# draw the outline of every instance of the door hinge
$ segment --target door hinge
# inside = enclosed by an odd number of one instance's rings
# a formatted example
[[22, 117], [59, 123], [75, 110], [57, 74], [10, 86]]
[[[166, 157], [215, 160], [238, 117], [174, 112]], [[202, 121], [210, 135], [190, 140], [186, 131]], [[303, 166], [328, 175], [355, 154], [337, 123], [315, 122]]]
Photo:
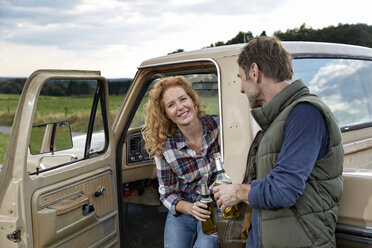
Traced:
[[7, 235], [7, 239], [16, 243], [19, 243], [21, 240], [21, 230], [17, 230], [12, 233]]

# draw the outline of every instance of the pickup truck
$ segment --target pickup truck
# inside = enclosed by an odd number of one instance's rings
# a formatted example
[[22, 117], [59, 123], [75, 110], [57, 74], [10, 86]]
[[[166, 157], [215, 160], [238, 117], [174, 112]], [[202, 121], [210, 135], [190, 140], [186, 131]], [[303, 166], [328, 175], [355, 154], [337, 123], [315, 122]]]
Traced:
[[[31, 247], [162, 247], [164, 221], [167, 211], [160, 202], [157, 187], [156, 168], [153, 158], [146, 153], [141, 133], [145, 116], [144, 105], [147, 101], [149, 91], [160, 76], [182, 75], [189, 79], [205, 104], [207, 113], [220, 115], [221, 132], [221, 154], [225, 168], [234, 183], [240, 183], [244, 177], [249, 146], [259, 127], [250, 114], [248, 102], [245, 95], [240, 94], [240, 80], [237, 76], [237, 57], [244, 44], [201, 49], [155, 58], [141, 62], [131, 86], [116, 115], [110, 112], [107, 80], [97, 71], [67, 70], [38, 70], [30, 75], [23, 89], [12, 127], [7, 150], [0, 172], [0, 248]], [[282, 42], [293, 58], [294, 79], [300, 78], [328, 104], [338, 119], [345, 153], [343, 178], [343, 192], [336, 231], [338, 247], [372, 247], [372, 48], [340, 44], [309, 42]], [[86, 81], [94, 89], [82, 100], [76, 97], [64, 98], [42, 94], [50, 83], [56, 84], [71, 81]], [[242, 247], [242, 244], [226, 244], [221, 238], [221, 247]], [[74, 108], [70, 114], [64, 101]], [[219, 226], [220, 237], [224, 230]], [[222, 217], [219, 222], [224, 223]]]

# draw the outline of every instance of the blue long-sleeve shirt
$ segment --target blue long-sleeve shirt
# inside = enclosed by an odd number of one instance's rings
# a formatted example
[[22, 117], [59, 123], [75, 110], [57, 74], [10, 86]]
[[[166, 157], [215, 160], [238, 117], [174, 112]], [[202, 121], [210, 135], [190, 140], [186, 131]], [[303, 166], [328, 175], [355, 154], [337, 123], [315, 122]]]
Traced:
[[328, 131], [323, 117], [317, 108], [309, 103], [300, 103], [293, 108], [287, 119], [284, 130], [284, 136], [281, 150], [273, 170], [263, 179], [251, 181], [251, 189], [248, 195], [249, 202], [253, 209], [252, 216], [252, 230], [248, 238], [246, 248], [259, 247], [258, 221], [259, 215], [259, 209], [275, 210], [276, 209], [289, 207], [295, 204], [300, 195], [304, 192], [306, 181], [314, 167], [316, 161], [328, 153], [329, 138]]

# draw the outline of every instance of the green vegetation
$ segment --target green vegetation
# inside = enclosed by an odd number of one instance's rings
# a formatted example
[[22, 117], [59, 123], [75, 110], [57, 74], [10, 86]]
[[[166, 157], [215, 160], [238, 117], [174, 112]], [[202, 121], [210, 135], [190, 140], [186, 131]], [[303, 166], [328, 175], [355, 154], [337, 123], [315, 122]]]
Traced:
[[0, 125], [7, 126], [11, 126], [15, 115], [16, 108], [18, 104], [20, 95], [10, 94], [0, 94]]
[[202, 103], [206, 105], [204, 109], [208, 114], [212, 114], [216, 115], [219, 114], [219, 107], [218, 98], [216, 97], [205, 97], [200, 99], [202, 100]]
[[[67, 97], [60, 97], [40, 96], [39, 99], [37, 109], [37, 114], [35, 117], [34, 125], [57, 122], [63, 120], [70, 122], [72, 131], [85, 131], [88, 122], [92, 104], [92, 97], [75, 96]], [[12, 94], [0, 94], [0, 126], [11, 126], [12, 124], [19, 101], [20, 95]], [[112, 120], [118, 111], [125, 96], [116, 95], [112, 95], [109, 97], [110, 113]], [[2, 163], [7, 146], [9, 137], [10, 134], [0, 133], [0, 163]], [[95, 124], [95, 129], [100, 127], [96, 125], [103, 121], [98, 119]], [[35, 137], [35, 142], [39, 143], [36, 147], [41, 145], [39, 140]], [[64, 142], [61, 146], [65, 146]]]
[[[50, 147], [43, 148], [42, 145], [45, 133], [46, 133], [48, 125], [44, 124], [46, 125], [34, 126], [32, 129], [30, 140], [30, 150], [32, 154], [36, 154], [46, 152], [45, 149], [50, 152]], [[56, 133], [55, 146], [54, 151], [58, 151], [66, 149], [72, 148], [72, 142], [70, 130], [69, 126], [66, 122], [61, 124], [55, 124], [55, 127], [58, 128]], [[54, 124], [51, 124], [50, 126], [50, 127]]]
[[26, 78], [11, 78], [9, 79], [4, 81], [0, 81], [0, 93], [11, 94], [20, 94], [26, 81]]
[[[49, 80], [44, 86], [41, 91], [41, 95], [56, 96], [86, 95], [94, 92], [98, 81], [92, 80]], [[5, 78], [0, 81], [0, 93], [11, 94], [20, 94], [23, 88], [27, 78]], [[132, 79], [126, 78], [122, 78], [118, 79], [107, 79], [108, 83], [108, 88], [111, 95], [122, 95], [126, 94], [132, 82]]]
[[[338, 26], [330, 26], [320, 29], [314, 29], [310, 27], [306, 27], [304, 22], [299, 28], [287, 29], [285, 32], [279, 31], [274, 32], [274, 36], [278, 38], [283, 41], [308, 41], [331, 42], [365, 46], [368, 47], [372, 47], [372, 26], [365, 24], [338, 24]], [[213, 47], [218, 46], [234, 44], [246, 43], [255, 38], [263, 36], [267, 36], [264, 30], [259, 36], [253, 36], [252, 31], [244, 32], [240, 31], [235, 37], [230, 40], [226, 42], [220, 41], [211, 44], [209, 47]], [[183, 51], [180, 48], [179, 51]]]
[[178, 49], [170, 53], [168, 53], [168, 55], [177, 53], [184, 52], [184, 49]]
[[0, 133], [0, 164], [2, 164], [4, 159], [5, 153], [6, 151], [9, 138], [9, 134], [4, 133]]
[[322, 29], [314, 29], [310, 27], [306, 27], [305, 23], [299, 28], [289, 29], [285, 32], [278, 31], [274, 33], [275, 36], [284, 41], [308, 41], [331, 42], [358, 45], [369, 47], [372, 47], [372, 27], [365, 24], [355, 24], [351, 25], [347, 24], [340, 24], [336, 27], [332, 26], [326, 27]]
[[[68, 97], [60, 97], [40, 96], [39, 99], [37, 110], [36, 122], [33, 124], [39, 124], [60, 121], [62, 118], [66, 120], [72, 120], [79, 123], [86, 123], [89, 118], [89, 114], [91, 109], [92, 101], [91, 97], [74, 96]], [[0, 125], [5, 126], [11, 126], [14, 118], [16, 109], [19, 102], [19, 95], [0, 94]], [[115, 116], [124, 98], [123, 96], [116, 95], [112, 95], [109, 97], [110, 111], [111, 116]]]

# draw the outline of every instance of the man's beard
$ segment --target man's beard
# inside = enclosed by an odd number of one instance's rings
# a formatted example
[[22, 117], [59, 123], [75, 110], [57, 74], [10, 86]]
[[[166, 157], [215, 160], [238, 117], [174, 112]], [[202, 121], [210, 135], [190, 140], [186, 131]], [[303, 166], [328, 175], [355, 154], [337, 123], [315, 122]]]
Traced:
[[[252, 95], [248, 95], [249, 104], [251, 108], [252, 109], [260, 107], [264, 104], [263, 94], [261, 89], [257, 86], [256, 85], [256, 90], [255, 94]], [[257, 84], [261, 83], [261, 79], [259, 76]], [[247, 80], [248, 81], [252, 80], [251, 76], [250, 78], [249, 76]]]
[[251, 108], [252, 109], [260, 107], [264, 104], [264, 99], [263, 99], [261, 90], [260, 90], [254, 95], [252, 95], [248, 96], [249, 104]]

